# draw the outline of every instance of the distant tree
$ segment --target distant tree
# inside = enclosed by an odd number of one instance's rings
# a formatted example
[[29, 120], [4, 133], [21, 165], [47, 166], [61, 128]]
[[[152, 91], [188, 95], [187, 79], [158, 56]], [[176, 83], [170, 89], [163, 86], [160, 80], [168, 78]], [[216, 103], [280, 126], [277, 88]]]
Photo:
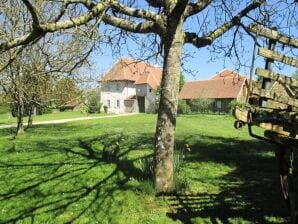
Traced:
[[85, 103], [87, 107], [87, 112], [90, 113], [99, 113], [101, 112], [102, 104], [100, 101], [100, 91], [96, 89], [93, 89], [88, 91], [84, 94], [86, 95], [85, 100], [86, 101]]
[[55, 82], [53, 88], [53, 92], [52, 101], [54, 105], [54, 107], [59, 108], [61, 107], [72, 100], [77, 99], [82, 99], [82, 90], [80, 89], [76, 80], [70, 77], [61, 77]]

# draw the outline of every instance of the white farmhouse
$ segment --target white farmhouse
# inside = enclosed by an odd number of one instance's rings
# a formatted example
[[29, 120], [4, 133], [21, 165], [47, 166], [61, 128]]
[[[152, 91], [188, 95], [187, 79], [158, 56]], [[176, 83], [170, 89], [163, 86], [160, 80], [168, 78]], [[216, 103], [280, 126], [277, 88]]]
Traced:
[[101, 102], [108, 107], [108, 112], [111, 113], [143, 112], [154, 112], [156, 109], [156, 88], [160, 85], [162, 74], [162, 69], [143, 62], [137, 61], [133, 59], [123, 58], [118, 61], [99, 81], [101, 90]]

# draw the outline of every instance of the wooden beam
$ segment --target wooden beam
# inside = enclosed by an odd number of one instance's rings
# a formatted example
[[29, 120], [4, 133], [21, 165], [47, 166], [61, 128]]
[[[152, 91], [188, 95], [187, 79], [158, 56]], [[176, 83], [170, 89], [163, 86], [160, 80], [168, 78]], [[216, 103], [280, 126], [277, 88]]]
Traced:
[[271, 123], [261, 123], [257, 124], [257, 126], [263, 129], [274, 132], [278, 133], [285, 136], [289, 136], [290, 134], [290, 132], [285, 131], [283, 126], [275, 125]]
[[252, 24], [248, 26], [248, 30], [251, 32], [256, 33], [260, 36], [262, 36], [279, 42], [290, 46], [293, 47], [298, 48], [298, 39], [292, 38], [288, 36], [282, 34], [275, 30], [263, 27], [263, 26], [256, 24]]
[[236, 107], [233, 111], [233, 115], [236, 120], [241, 121], [245, 123], [248, 123], [248, 110], [244, 109], [243, 109]]
[[[276, 113], [261, 110], [257, 110], [253, 115], [252, 124], [253, 125], [257, 126], [266, 130], [273, 131], [280, 134], [287, 136], [289, 136], [290, 132], [289, 130], [295, 129], [296, 133], [298, 132], [298, 117], [296, 118], [297, 113], [281, 111], [280, 115], [282, 119], [283, 115], [284, 117], [285, 122], [280, 121], [280, 118], [276, 119]], [[235, 108], [233, 112], [233, 115], [236, 119], [245, 123], [248, 123], [248, 113], [249, 113], [247, 109], [239, 108]]]
[[259, 55], [264, 57], [267, 58], [284, 63], [295, 67], [298, 67], [298, 60], [295, 58], [286, 56], [277, 52], [273, 51], [263, 48], [259, 48], [258, 53]]
[[288, 77], [279, 73], [276, 73], [265, 69], [259, 68], [256, 69], [256, 73], [259, 77], [260, 76], [271, 79], [271, 80], [294, 87], [298, 87], [298, 79], [292, 78], [293, 77]]
[[[296, 127], [298, 132], [298, 112], [289, 112], [285, 110], [266, 109], [264, 108], [255, 107], [253, 110], [253, 122], [260, 123], [266, 123], [271, 122], [275, 124], [279, 122], [286, 123], [290, 123]], [[234, 117], [238, 120], [242, 121], [245, 123], [249, 122], [248, 121], [248, 116], [249, 110], [245, 108], [236, 107], [234, 111], [233, 112]]]
[[298, 135], [295, 136], [295, 138], [292, 138], [287, 135], [282, 135], [284, 134], [274, 132], [269, 130], [267, 130], [264, 132], [264, 136], [269, 139], [280, 144], [286, 145], [295, 148], [293, 149], [297, 149], [298, 145]]
[[282, 103], [296, 107], [298, 107], [298, 99], [293, 98], [286, 96], [278, 95], [278, 93], [276, 93], [264, 90], [257, 87], [253, 87], [252, 92], [255, 95], [265, 98], [269, 99]]

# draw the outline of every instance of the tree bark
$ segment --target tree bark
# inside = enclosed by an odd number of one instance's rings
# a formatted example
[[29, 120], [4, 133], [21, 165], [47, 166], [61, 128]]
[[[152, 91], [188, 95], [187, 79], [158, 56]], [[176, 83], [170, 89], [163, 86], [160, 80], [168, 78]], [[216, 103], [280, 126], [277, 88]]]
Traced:
[[163, 68], [163, 75], [161, 85], [161, 92], [162, 92], [160, 100], [157, 124], [156, 128], [155, 143], [154, 170], [154, 181], [156, 193], [170, 193], [175, 190], [174, 181], [173, 157], [174, 151], [175, 131], [179, 89], [179, 82], [181, 70], [181, 55], [184, 42], [183, 21], [182, 15], [176, 15], [174, 14], [167, 19], [167, 28], [163, 37], [164, 49], [164, 55], [165, 53]]
[[17, 108], [17, 128], [16, 135], [23, 134], [24, 132], [23, 118], [24, 116], [24, 103], [22, 99], [20, 98], [22, 97], [18, 97]]
[[33, 103], [32, 102], [29, 106], [28, 123], [27, 128], [29, 128], [33, 127], [33, 119], [34, 111], [35, 107]]

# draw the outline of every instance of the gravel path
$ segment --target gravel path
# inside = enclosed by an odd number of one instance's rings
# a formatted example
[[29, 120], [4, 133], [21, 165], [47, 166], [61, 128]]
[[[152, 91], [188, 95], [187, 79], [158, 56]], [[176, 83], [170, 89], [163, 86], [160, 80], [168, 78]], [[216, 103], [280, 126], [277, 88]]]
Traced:
[[[124, 113], [126, 114], [109, 115], [105, 116], [93, 117], [85, 117], [73, 118], [67, 119], [51, 120], [47, 121], [33, 122], [33, 125], [38, 125], [55, 124], [66, 123], [70, 122], [86, 120], [101, 119], [117, 117], [128, 116], [136, 115], [138, 113]], [[8, 125], [0, 125], [0, 129], [16, 127], [16, 124], [10, 124]]]

